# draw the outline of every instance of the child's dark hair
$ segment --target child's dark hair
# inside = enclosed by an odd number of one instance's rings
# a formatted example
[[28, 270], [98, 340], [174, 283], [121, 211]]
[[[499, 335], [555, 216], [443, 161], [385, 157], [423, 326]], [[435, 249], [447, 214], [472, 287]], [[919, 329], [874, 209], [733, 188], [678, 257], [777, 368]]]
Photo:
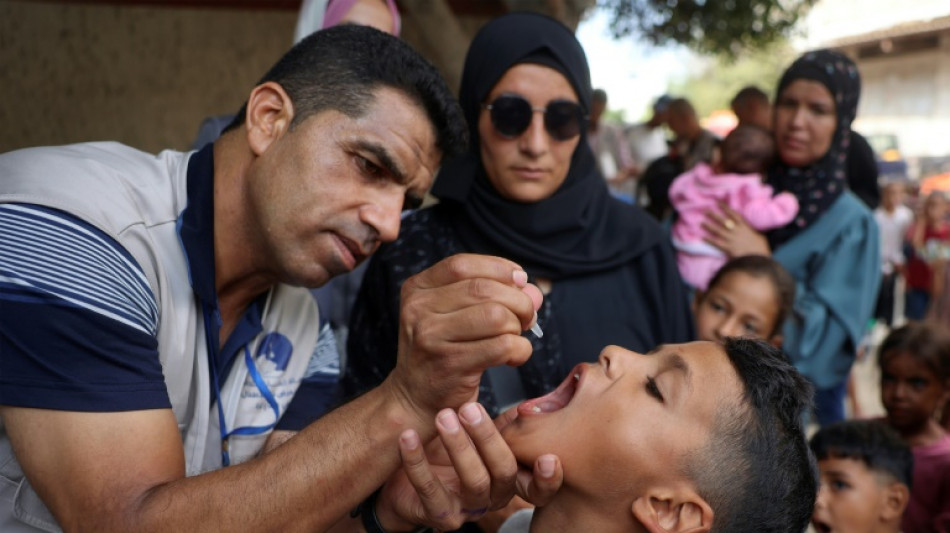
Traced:
[[781, 331], [782, 325], [793, 310], [796, 291], [796, 282], [784, 267], [772, 258], [758, 255], [747, 255], [731, 259], [720, 268], [709, 282], [706, 295], [723, 279], [731, 273], [740, 272], [756, 277], [767, 277], [772, 283], [775, 292], [778, 305], [774, 329], [769, 333], [769, 337]]
[[749, 124], [743, 124], [732, 130], [720, 143], [721, 163], [725, 171], [741, 174], [764, 173], [772, 163], [775, 153], [775, 145], [771, 133], [763, 128]]
[[803, 414], [811, 408], [812, 386], [794, 367], [782, 351], [762, 340], [728, 337], [722, 345], [745, 389], [737, 404], [719, 409], [713, 434], [705, 448], [687, 461], [686, 471], [694, 481], [699, 492], [716, 512], [711, 533], [783, 533], [805, 530], [813, 511], [818, 487], [817, 468], [808, 447], [803, 426]]
[[922, 322], [911, 322], [895, 329], [887, 336], [880, 346], [878, 354], [878, 365], [882, 368], [895, 356], [902, 354], [910, 354], [928, 366], [945, 386], [950, 384], [950, 334], [945, 329], [933, 324]]
[[878, 420], [849, 420], [828, 425], [820, 429], [811, 439], [810, 447], [818, 461], [829, 459], [852, 459], [862, 462], [870, 471], [886, 474], [909, 488], [912, 486], [913, 454], [909, 445], [887, 424]]

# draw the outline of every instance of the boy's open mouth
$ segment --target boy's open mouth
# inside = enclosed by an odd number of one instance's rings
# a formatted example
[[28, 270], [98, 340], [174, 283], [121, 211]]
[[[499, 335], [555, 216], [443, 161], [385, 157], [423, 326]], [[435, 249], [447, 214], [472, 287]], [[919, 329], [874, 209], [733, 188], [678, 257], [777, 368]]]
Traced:
[[540, 397], [524, 401], [518, 407], [519, 416], [530, 416], [554, 412], [562, 409], [572, 400], [579, 385], [583, 374], [585, 365], [582, 364], [575, 367], [564, 381], [552, 392]]
[[817, 533], [832, 533], [832, 527], [826, 523], [821, 521], [817, 521], [813, 520], [812, 525], [814, 529]]

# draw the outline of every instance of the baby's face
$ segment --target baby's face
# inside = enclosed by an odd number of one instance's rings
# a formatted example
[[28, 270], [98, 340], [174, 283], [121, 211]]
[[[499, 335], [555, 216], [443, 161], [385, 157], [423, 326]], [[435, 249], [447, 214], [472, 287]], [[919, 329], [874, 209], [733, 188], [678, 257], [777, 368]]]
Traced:
[[557, 454], [563, 463], [565, 476], [564, 487], [601, 501], [614, 496], [628, 506], [644, 489], [656, 484], [674, 482], [683, 479], [679, 469], [688, 455], [693, 455], [704, 446], [714, 427], [717, 413], [727, 406], [732, 408], [740, 402], [743, 386], [722, 347], [715, 343], [696, 342], [680, 345], [664, 345], [644, 355], [613, 346], [604, 349], [597, 364], [580, 364], [556, 391], [543, 397], [525, 401], [518, 408], [518, 418], [501, 432], [521, 464], [530, 465], [543, 453]]
[[694, 306], [698, 337], [701, 340], [721, 342], [727, 337], [752, 337], [769, 341], [776, 324], [778, 309], [778, 298], [772, 282], [765, 276], [753, 276], [745, 272], [736, 271], [727, 274], [704, 294], [697, 296]]
[[880, 510], [884, 508], [886, 494], [884, 481], [859, 460], [844, 458], [828, 458], [818, 462], [820, 474], [820, 489], [812, 519], [812, 524], [817, 533], [842, 533], [863, 532], [872, 533], [882, 527]]

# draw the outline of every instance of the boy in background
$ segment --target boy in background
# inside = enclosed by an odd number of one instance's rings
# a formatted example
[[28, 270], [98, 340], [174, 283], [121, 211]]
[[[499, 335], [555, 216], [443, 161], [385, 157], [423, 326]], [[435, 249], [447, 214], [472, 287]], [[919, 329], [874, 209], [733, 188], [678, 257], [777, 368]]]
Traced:
[[901, 531], [901, 520], [909, 501], [913, 467], [913, 455], [910, 448], [895, 431], [881, 421], [867, 420], [852, 420], [825, 426], [813, 436], [810, 446], [817, 459], [821, 478], [820, 489], [812, 520], [813, 527], [819, 533], [848, 532], [879, 533], [897, 533]]

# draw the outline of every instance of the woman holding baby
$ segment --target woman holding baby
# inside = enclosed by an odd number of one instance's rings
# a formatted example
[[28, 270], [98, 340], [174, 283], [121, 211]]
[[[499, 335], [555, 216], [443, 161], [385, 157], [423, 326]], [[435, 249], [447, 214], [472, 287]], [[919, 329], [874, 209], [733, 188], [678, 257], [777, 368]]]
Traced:
[[879, 239], [872, 213], [847, 188], [846, 157], [851, 137], [851, 128], [860, 94], [860, 78], [854, 62], [837, 52], [822, 50], [802, 54], [786, 71], [779, 82], [774, 109], [774, 135], [778, 157], [767, 176], [775, 192], [792, 192], [800, 204], [798, 215], [788, 225], [763, 233], [757, 232], [737, 213], [725, 207], [723, 217], [711, 212], [706, 225], [712, 243], [732, 257], [751, 254], [771, 255], [792, 274], [798, 284], [794, 313], [784, 326], [784, 348], [798, 368], [816, 386], [816, 413], [819, 423], [824, 424], [844, 418], [843, 403], [847, 378], [866, 324], [873, 311], [880, 276]]

